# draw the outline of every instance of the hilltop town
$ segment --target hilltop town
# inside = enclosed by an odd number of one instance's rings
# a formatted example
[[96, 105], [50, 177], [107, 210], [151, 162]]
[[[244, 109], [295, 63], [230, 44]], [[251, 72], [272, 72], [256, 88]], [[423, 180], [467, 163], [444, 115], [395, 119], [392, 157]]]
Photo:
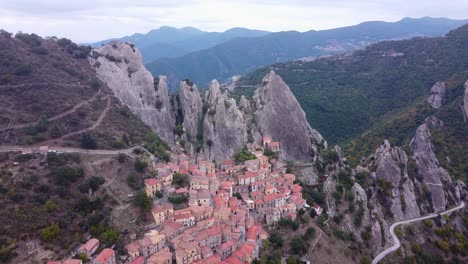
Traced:
[[[138, 238], [126, 245], [127, 255], [118, 258], [115, 251], [109, 248], [102, 250], [98, 255], [94, 254], [99, 245], [99, 240], [92, 238], [78, 249], [78, 253], [84, 254], [96, 264], [109, 264], [116, 263], [117, 259], [123, 263], [142, 264], [140, 263], [154, 264], [187, 263], [250, 263], [260, 257], [259, 253], [262, 242], [269, 238], [268, 229], [276, 226], [281, 219], [296, 220], [298, 210], [310, 207], [302, 197], [302, 187], [296, 183], [296, 175], [288, 173], [286, 163], [277, 159], [280, 148], [280, 142], [275, 141], [269, 136], [264, 136], [262, 146], [249, 142], [244, 151], [232, 159], [226, 160], [217, 166], [212, 162], [198, 158], [194, 164], [189, 157], [183, 153], [172, 155], [173, 159], [168, 162], [155, 160], [150, 164], [157, 173], [155, 177], [145, 179], [145, 194], [152, 200], [151, 213], [154, 223], [154, 228], [146, 232], [143, 237]], [[52, 261], [47, 264], [70, 264], [81, 263], [79, 259], [70, 259], [62, 262]], [[319, 216], [323, 210], [316, 204], [313, 208]]]

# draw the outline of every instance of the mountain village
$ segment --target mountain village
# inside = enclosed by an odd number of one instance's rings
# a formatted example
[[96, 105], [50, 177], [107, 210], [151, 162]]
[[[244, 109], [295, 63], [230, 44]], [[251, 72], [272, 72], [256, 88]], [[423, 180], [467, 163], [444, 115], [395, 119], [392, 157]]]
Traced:
[[[295, 182], [297, 176], [287, 172], [286, 163], [264, 155], [264, 151], [280, 152], [280, 142], [273, 141], [267, 134], [263, 139], [263, 147], [252, 143], [247, 143], [247, 151], [255, 156], [237, 164], [232, 159], [222, 162], [218, 167], [212, 162], [200, 159], [194, 164], [186, 154], [173, 155], [174, 159], [168, 162], [153, 161], [151, 165], [157, 173], [157, 177], [145, 179], [145, 193], [154, 200], [151, 212], [154, 222], [154, 228], [148, 231], [144, 236], [126, 245], [127, 255], [122, 257], [122, 263], [141, 264], [171, 264], [174, 259], [177, 264], [197, 263], [202, 264], [228, 263], [232, 264], [249, 263], [258, 258], [262, 241], [268, 238], [268, 229], [275, 226], [283, 217], [296, 221], [297, 210], [310, 207], [302, 197], [302, 187]], [[99, 245], [99, 240], [92, 238], [78, 249], [78, 253], [86, 254], [96, 264], [111, 264], [117, 263], [115, 251], [107, 247], [95, 256], [95, 252]], [[187, 177], [190, 186], [180, 187], [173, 184], [174, 177]], [[62, 262], [52, 260], [47, 264], [80, 264], [82, 260], [70, 259]], [[166, 197], [181, 198], [187, 201], [184, 205], [175, 205], [166, 199]], [[312, 207], [319, 216], [323, 210], [317, 204]]]

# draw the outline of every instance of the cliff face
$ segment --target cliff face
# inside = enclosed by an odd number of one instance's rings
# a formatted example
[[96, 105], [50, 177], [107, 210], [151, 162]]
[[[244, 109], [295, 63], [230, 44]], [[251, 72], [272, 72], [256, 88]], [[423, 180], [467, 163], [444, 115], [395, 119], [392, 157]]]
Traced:
[[204, 152], [207, 158], [214, 161], [218, 164], [232, 156], [243, 148], [247, 142], [247, 133], [245, 124], [242, 113], [237, 107], [234, 99], [225, 99], [220, 91], [218, 82], [215, 80], [211, 82], [207, 96], [207, 112], [205, 116], [203, 124], [204, 148]]
[[416, 133], [410, 144], [414, 159], [418, 167], [418, 172], [423, 178], [423, 182], [431, 193], [432, 206], [436, 212], [443, 211], [447, 205], [446, 195], [444, 191], [444, 187], [452, 183], [451, 178], [448, 172], [438, 164], [439, 162], [434, 152], [434, 147], [431, 141], [431, 135], [428, 125], [436, 126], [440, 126], [443, 124], [434, 117], [428, 117], [424, 123], [417, 128]]
[[304, 112], [295, 97], [280, 76], [276, 75], [274, 71], [270, 71], [264, 78], [259, 88], [255, 91], [254, 98], [256, 105], [256, 111], [254, 115], [254, 120], [256, 126], [252, 134], [258, 142], [258, 134], [271, 136], [273, 140], [281, 142], [281, 154], [283, 158], [295, 161], [311, 161], [311, 151], [313, 147], [312, 141], [320, 142], [322, 139], [319, 133], [311, 128], [308, 123]]
[[119, 41], [115, 41], [110, 43], [92, 51], [90, 59], [90, 62], [96, 71], [98, 77], [110, 87], [115, 95], [121, 102], [127, 106], [148, 125], [163, 138], [172, 144], [174, 141], [173, 129], [175, 125], [175, 120], [167, 88], [166, 79], [163, 75], [155, 81], [150, 73], [143, 65], [141, 55], [137, 49], [130, 44]]
[[445, 82], [438, 82], [431, 88], [430, 95], [427, 99], [427, 102], [433, 107], [431, 108], [436, 108], [436, 109], [441, 107], [445, 97], [445, 93], [446, 89]]
[[179, 91], [179, 105], [181, 112], [183, 120], [183, 124], [189, 141], [195, 141], [197, 136], [198, 132], [199, 123], [202, 117], [203, 104], [201, 98], [199, 91], [195, 84], [190, 83], [191, 85], [188, 84], [187, 81], [181, 81]]
[[385, 140], [384, 144], [379, 147], [374, 155], [375, 165], [377, 166], [376, 173], [376, 179], [379, 181], [392, 184], [390, 188], [387, 192], [390, 212], [392, 213], [394, 219], [398, 221], [406, 219], [413, 218], [420, 216], [420, 211], [417, 204], [415, 195], [413, 182], [409, 179], [407, 170], [408, 158], [405, 151], [397, 147], [391, 147], [389, 142]]

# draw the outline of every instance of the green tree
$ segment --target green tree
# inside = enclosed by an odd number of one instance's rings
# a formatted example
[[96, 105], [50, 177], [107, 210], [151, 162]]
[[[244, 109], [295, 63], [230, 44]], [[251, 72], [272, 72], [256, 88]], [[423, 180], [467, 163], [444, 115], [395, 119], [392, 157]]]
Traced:
[[296, 254], [302, 254], [305, 250], [305, 244], [303, 238], [299, 236], [293, 238], [291, 242], [291, 250]]
[[57, 205], [51, 200], [47, 200], [46, 204], [45, 202], [45, 207], [48, 212], [55, 211], [57, 209]]
[[147, 167], [148, 165], [149, 164], [145, 161], [138, 158], [138, 159], [135, 160], [134, 166], [135, 170], [139, 173], [143, 173]]
[[190, 183], [189, 177], [187, 174], [183, 174], [175, 173], [173, 176], [172, 184], [179, 188], [182, 187], [187, 187]]
[[283, 244], [283, 240], [282, 236], [279, 232], [273, 231], [275, 232], [272, 232], [269, 238], [270, 243], [275, 247], [277, 248], [281, 248]]
[[296, 256], [290, 256], [289, 258], [288, 256], [286, 263], [289, 264], [297, 264], [298, 262], [298, 260]]
[[60, 232], [60, 228], [57, 223], [53, 223], [52, 225], [44, 229], [40, 232], [40, 237], [43, 241], [48, 242], [52, 241], [53, 239], [57, 237]]
[[94, 138], [91, 133], [87, 132], [84, 132], [81, 137], [81, 141], [80, 146], [85, 149], [95, 149], [97, 148], [97, 144]]
[[137, 193], [134, 199], [134, 204], [141, 209], [143, 213], [145, 213], [151, 210], [152, 206], [152, 200], [151, 198], [147, 196], [146, 192], [142, 191], [141, 191]]

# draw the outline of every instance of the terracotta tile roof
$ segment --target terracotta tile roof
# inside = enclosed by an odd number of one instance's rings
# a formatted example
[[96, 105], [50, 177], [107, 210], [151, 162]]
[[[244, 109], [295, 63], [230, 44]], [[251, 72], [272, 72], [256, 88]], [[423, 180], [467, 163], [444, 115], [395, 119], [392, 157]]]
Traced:
[[236, 244], [236, 241], [231, 239], [231, 240], [228, 241], [218, 246], [218, 248], [222, 251], [224, 251], [232, 247]]
[[141, 256], [137, 258], [132, 262], [129, 264], [143, 264], [145, 260], [143, 256]]
[[70, 259], [63, 261], [62, 264], [82, 264], [82, 260], [80, 259]]
[[221, 230], [219, 226], [212, 226], [211, 228], [207, 230], [208, 235], [211, 237], [218, 235], [221, 235]]
[[183, 225], [183, 224], [177, 222], [173, 220], [167, 220], [162, 223], [163, 227], [165, 227], [173, 231], [175, 231], [184, 226]]
[[268, 194], [263, 197], [263, 199], [266, 203], [274, 201], [276, 195], [273, 193], [272, 194]]
[[160, 181], [158, 179], [150, 178], [151, 179], [146, 179], [145, 182], [146, 185], [150, 185], [151, 186], [160, 184]]
[[80, 247], [80, 251], [81, 250], [91, 251], [95, 249], [99, 246], [99, 240], [95, 238], [91, 238], [93, 239], [88, 240], [85, 244]]
[[242, 261], [237, 258], [233, 256], [230, 256], [230, 257], [226, 259], [226, 263], [227, 262], [231, 264], [245, 264]]
[[128, 253], [132, 254], [135, 253], [139, 252], [139, 251], [141, 247], [138, 241], [134, 242], [133, 242], [125, 246], [126, 250], [127, 248]]
[[108, 260], [114, 256], [115, 256], [115, 251], [111, 249], [107, 248], [106, 248], [95, 258], [94, 262], [99, 264], [103, 263], [103, 264], [108, 262]]

